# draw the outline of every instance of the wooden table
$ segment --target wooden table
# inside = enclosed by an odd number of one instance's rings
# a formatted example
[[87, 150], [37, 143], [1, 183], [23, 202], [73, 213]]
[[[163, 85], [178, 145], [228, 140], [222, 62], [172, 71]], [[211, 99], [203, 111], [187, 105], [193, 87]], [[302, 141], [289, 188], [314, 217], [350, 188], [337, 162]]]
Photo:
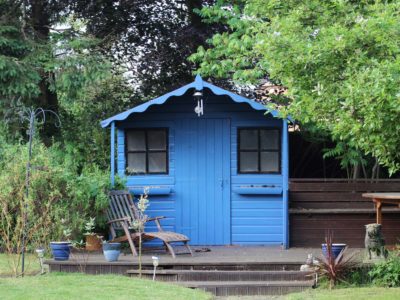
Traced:
[[381, 224], [382, 224], [382, 205], [383, 203], [390, 204], [395, 204], [399, 206], [400, 208], [400, 193], [392, 192], [388, 193], [365, 193], [361, 195], [366, 198], [371, 198], [375, 205], [376, 211], [376, 223]]

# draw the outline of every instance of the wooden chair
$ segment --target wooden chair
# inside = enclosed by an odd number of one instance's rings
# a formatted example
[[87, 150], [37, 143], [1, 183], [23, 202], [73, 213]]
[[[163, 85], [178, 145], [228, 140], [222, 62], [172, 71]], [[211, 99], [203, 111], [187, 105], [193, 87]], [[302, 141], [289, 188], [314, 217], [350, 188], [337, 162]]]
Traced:
[[[110, 203], [107, 212], [108, 223], [110, 227], [111, 238], [111, 242], [128, 242], [130, 246], [133, 255], [136, 256], [138, 255], [135, 245], [139, 239], [139, 233], [134, 230], [133, 222], [138, 218], [139, 214], [138, 210], [129, 191], [120, 190], [118, 191], [111, 191], [109, 194]], [[156, 217], [152, 218], [148, 218], [145, 222], [155, 221], [159, 232], [146, 232], [142, 233], [142, 240], [160, 239], [164, 244], [167, 249], [174, 259], [176, 257], [175, 252], [171, 244], [177, 242], [182, 242], [187, 249], [189, 254], [193, 255], [192, 251], [188, 243], [190, 239], [185, 235], [169, 231], [164, 231], [161, 225], [160, 220], [166, 217]], [[117, 231], [121, 231], [125, 232], [123, 236], [117, 237]]]

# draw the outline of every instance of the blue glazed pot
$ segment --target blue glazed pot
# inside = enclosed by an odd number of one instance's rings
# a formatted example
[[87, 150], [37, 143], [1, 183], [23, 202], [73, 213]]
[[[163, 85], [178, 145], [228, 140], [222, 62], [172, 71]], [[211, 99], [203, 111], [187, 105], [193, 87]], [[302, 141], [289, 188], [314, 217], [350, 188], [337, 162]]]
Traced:
[[68, 260], [70, 255], [70, 251], [71, 243], [69, 242], [51, 242], [50, 245], [54, 259], [56, 260], [63, 261]]
[[[346, 246], [346, 244], [332, 244], [332, 255], [335, 260], [336, 258], [340, 253]], [[325, 257], [328, 257], [327, 249], [327, 245], [326, 244], [322, 244], [322, 252]]]
[[117, 261], [119, 257], [121, 250], [120, 252], [121, 243], [103, 243], [103, 253], [106, 260], [110, 262], [115, 261]]

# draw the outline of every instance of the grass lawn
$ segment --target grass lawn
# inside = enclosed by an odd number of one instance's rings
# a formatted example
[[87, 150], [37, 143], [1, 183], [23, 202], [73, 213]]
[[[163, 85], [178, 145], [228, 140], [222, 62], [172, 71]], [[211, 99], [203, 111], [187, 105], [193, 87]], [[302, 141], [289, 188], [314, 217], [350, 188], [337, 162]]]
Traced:
[[28, 276], [24, 278], [6, 278], [0, 280], [0, 294], [1, 299], [19, 299], [23, 300], [28, 299], [87, 299], [133, 299], [137, 300], [148, 299], [167, 299], [182, 300], [197, 299], [201, 300], [212, 299], [211, 295], [202, 291], [189, 289], [173, 285], [142, 279], [144, 280], [117, 275], [97, 275], [71, 274], [54, 273], [40, 276]]
[[[27, 274], [38, 274], [40, 271], [40, 266], [39, 261], [36, 255], [32, 254], [26, 254], [25, 267]], [[13, 275], [12, 268], [12, 260], [13, 258], [6, 254], [2, 253], [0, 253], [0, 276], [11, 275]], [[18, 269], [21, 270], [21, 266], [19, 266]], [[15, 255], [14, 258], [16, 257]]]
[[[0, 299], [58, 299], [127, 299], [172, 299], [176, 300], [197, 299], [201, 300], [212, 299], [211, 295], [201, 291], [188, 289], [178, 286], [145, 280], [141, 280], [118, 275], [101, 275], [67, 274], [55, 273], [43, 275], [27, 276], [23, 278], [13, 278], [9, 276], [13, 274], [7, 254], [0, 254], [0, 277], [7, 277], [5, 278], [0, 278]], [[27, 274], [38, 274], [40, 271], [40, 266], [36, 255], [30, 254], [26, 256], [26, 266]]]
[[319, 289], [306, 291], [301, 293], [297, 293], [288, 295], [285, 299], [290, 300], [309, 300], [316, 299], [321, 300], [352, 299], [356, 300], [359, 299], [382, 300], [394, 300], [400, 299], [400, 288], [383, 288], [372, 287], [368, 288], [346, 288], [329, 290], [323, 289]]

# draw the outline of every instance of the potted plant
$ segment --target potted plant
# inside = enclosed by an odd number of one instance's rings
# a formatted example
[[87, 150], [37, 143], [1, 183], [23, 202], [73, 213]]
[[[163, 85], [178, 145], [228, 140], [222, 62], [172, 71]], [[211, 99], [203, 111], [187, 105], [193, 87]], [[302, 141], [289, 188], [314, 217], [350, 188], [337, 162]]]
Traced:
[[[353, 260], [354, 254], [349, 256], [345, 254], [348, 247], [342, 248], [343, 243], [338, 246], [335, 251], [333, 242], [332, 244], [333, 239], [332, 235], [329, 231], [325, 237], [325, 244], [323, 244], [323, 256], [317, 260], [319, 262], [315, 266], [315, 271], [319, 276], [327, 278], [329, 282], [329, 289], [333, 288], [338, 282], [345, 282], [345, 279], [348, 274], [359, 266], [358, 260]], [[336, 252], [342, 249], [339, 253]]]
[[104, 241], [103, 244], [103, 253], [106, 260], [110, 262], [117, 261], [121, 252], [120, 247], [121, 249], [121, 243], [117, 243]]
[[321, 245], [323, 257], [329, 257], [331, 254], [334, 260], [335, 259], [339, 256], [340, 252], [341, 253], [347, 248], [347, 244], [341, 243], [333, 243], [333, 232], [330, 230], [328, 230], [325, 235], [325, 243], [322, 243]]
[[88, 222], [85, 223], [85, 232], [84, 234], [86, 238], [86, 246], [85, 246], [87, 251], [97, 251], [101, 250], [102, 246], [102, 236], [100, 236], [94, 232], [95, 226], [95, 218], [90, 217]]
[[50, 246], [52, 253], [54, 259], [57, 260], [63, 261], [64, 260], [68, 260], [70, 255], [70, 251], [71, 245], [70, 237], [72, 232], [70, 228], [65, 228], [64, 225], [66, 221], [62, 219], [61, 221], [62, 227], [61, 241], [56, 241], [50, 242]]
[[[347, 244], [341, 243], [332, 243], [331, 246], [331, 250], [333, 258], [336, 259], [339, 255], [347, 246]], [[321, 244], [322, 248], [322, 252], [325, 257], [328, 257], [328, 247], [326, 243], [322, 243], [324, 244]]]

